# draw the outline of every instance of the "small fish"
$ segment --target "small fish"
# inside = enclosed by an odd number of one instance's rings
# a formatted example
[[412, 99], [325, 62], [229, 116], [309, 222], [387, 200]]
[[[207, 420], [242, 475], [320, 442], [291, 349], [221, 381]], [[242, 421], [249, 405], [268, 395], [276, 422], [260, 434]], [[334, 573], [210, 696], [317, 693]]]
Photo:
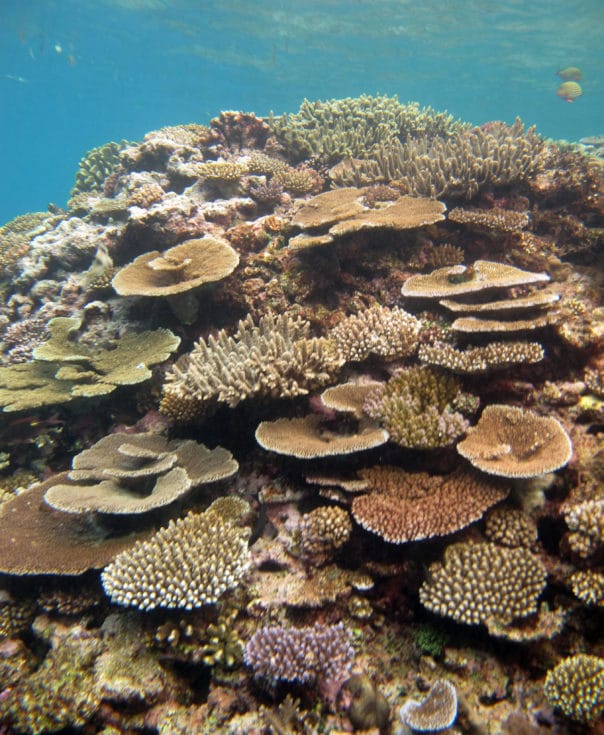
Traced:
[[602, 146], [604, 145], [604, 135], [596, 135], [594, 136], [590, 136], [582, 138], [579, 141], [580, 143], [585, 145]]
[[581, 69], [573, 66], [569, 66], [561, 69], [556, 72], [558, 76], [562, 79], [566, 81], [578, 81], [582, 80], [583, 76]]
[[570, 103], [584, 94], [581, 87], [576, 81], [566, 81], [559, 85], [556, 93], [560, 98]]
[[11, 74], [5, 74], [1, 76], [3, 77], [2, 78], [6, 79], [20, 83], [28, 83], [29, 80], [21, 76], [19, 76]]

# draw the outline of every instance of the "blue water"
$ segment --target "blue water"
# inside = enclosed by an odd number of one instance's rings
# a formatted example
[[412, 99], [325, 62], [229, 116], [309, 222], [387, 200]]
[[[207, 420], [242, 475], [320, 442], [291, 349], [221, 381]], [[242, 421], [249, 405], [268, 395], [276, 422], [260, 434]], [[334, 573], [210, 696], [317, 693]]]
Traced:
[[[45, 209], [49, 202], [65, 205], [79, 160], [85, 151], [110, 140], [139, 139], [149, 130], [168, 125], [190, 122], [206, 123], [222, 109], [239, 109], [258, 113], [297, 111], [302, 98], [320, 99], [368, 94], [397, 94], [401, 102], [416, 100], [478, 124], [495, 118], [512, 122], [517, 114], [548, 136], [575, 140], [583, 136], [604, 133], [604, 0], [310, 0], [272, 0], [207, 2], [196, 0], [0, 0], [0, 147], [3, 177], [0, 201], [0, 223], [26, 211]], [[578, 65], [584, 73], [584, 96], [570, 105], [557, 98], [557, 68]]]

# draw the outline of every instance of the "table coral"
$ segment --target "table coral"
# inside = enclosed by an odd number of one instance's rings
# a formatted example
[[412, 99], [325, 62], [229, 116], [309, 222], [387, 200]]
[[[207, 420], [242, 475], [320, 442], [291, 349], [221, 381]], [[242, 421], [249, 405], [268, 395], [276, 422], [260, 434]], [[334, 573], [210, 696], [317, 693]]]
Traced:
[[80, 329], [81, 321], [78, 317], [57, 317], [49, 321], [50, 339], [34, 349], [32, 361], [0, 368], [0, 404], [5, 412], [24, 410], [59, 403], [66, 403], [76, 398], [106, 395], [116, 389], [118, 385], [133, 385], [151, 377], [149, 366], [164, 361], [178, 346], [180, 339], [167, 329], [128, 334], [118, 340], [113, 349], [99, 347], [91, 348], [79, 344], [71, 337]]

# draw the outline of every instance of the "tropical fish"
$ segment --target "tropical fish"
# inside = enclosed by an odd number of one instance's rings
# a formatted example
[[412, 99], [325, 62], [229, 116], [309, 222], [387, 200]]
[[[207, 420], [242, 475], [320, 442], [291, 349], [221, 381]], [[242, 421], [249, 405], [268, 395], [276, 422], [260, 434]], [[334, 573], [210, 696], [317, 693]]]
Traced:
[[566, 81], [559, 85], [556, 93], [559, 97], [567, 102], [572, 102], [583, 94], [583, 91], [580, 85], [574, 81]]
[[557, 75], [562, 79], [566, 81], [580, 81], [583, 77], [581, 69], [577, 67], [572, 66], [568, 66], [561, 69], [557, 71]]

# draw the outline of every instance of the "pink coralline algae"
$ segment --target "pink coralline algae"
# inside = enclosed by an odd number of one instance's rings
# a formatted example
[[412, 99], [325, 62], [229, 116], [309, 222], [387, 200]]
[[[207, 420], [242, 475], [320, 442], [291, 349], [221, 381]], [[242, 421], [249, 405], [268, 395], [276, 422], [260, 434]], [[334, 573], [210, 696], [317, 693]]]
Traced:
[[244, 657], [245, 663], [252, 668], [257, 676], [262, 676], [273, 682], [282, 681], [317, 685], [323, 697], [332, 703], [343, 683], [348, 679], [354, 658], [354, 651], [351, 645], [349, 632], [341, 625], [316, 625], [302, 628], [263, 627], [254, 634], [246, 646]]

